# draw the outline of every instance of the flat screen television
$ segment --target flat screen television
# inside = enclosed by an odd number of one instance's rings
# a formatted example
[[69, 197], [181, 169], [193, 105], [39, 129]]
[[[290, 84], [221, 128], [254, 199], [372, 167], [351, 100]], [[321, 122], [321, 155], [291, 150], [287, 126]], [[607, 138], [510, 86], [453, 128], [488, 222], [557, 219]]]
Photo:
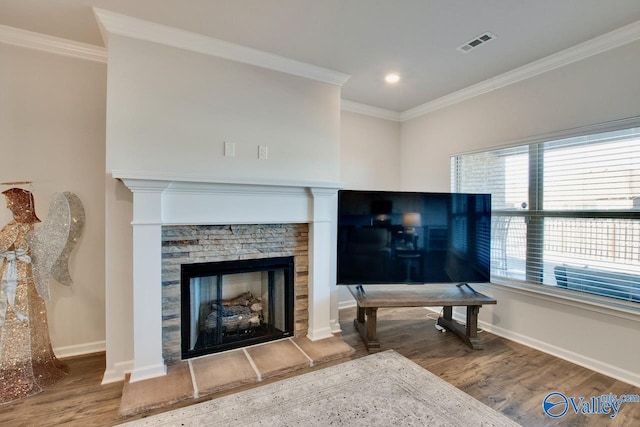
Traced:
[[341, 190], [338, 194], [337, 281], [339, 285], [454, 283], [482, 283], [490, 281], [491, 197], [487, 194], [436, 193], [369, 191]]

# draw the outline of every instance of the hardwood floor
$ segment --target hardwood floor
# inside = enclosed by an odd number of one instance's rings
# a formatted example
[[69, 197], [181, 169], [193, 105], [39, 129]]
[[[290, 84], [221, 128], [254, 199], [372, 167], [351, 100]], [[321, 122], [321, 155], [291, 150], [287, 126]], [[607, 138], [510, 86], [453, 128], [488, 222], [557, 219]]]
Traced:
[[[561, 418], [554, 420], [544, 415], [541, 407], [543, 398], [550, 392], [559, 391], [568, 396], [589, 398], [606, 394], [640, 394], [640, 389], [530, 348], [487, 333], [481, 335], [485, 344], [485, 350], [473, 351], [452, 334], [438, 332], [434, 327], [435, 321], [427, 318], [427, 311], [421, 308], [379, 309], [378, 314], [378, 335], [382, 350], [393, 349], [477, 399], [497, 410], [524, 426], [623, 426], [640, 425], [640, 403], [623, 403], [616, 418], [612, 419], [605, 415], [575, 415], [572, 410]], [[130, 420], [194, 403], [190, 401], [124, 420], [118, 416], [122, 383], [100, 386], [105, 362], [104, 353], [67, 359], [71, 372], [68, 377], [40, 394], [0, 407], [0, 426], [111, 426]], [[356, 349], [353, 359], [368, 354], [352, 324], [356, 309], [344, 309], [340, 314], [344, 340]], [[330, 363], [295, 372], [298, 374], [324, 368]], [[233, 391], [245, 390], [256, 386], [252, 384]], [[260, 383], [260, 385], [276, 381], [282, 377]]]

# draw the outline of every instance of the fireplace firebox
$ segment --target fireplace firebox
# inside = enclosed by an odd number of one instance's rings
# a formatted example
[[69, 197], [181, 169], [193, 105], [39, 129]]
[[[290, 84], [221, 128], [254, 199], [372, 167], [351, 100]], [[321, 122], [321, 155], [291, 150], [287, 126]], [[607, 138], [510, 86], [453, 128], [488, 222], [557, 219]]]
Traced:
[[181, 265], [181, 341], [182, 359], [238, 348], [292, 336], [294, 331], [294, 257], [277, 257], [272, 258], [199, 263]]

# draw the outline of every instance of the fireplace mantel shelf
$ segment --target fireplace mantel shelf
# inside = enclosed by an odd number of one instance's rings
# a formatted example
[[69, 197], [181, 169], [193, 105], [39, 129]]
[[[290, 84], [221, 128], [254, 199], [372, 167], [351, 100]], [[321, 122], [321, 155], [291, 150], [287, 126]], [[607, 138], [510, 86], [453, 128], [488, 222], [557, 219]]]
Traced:
[[179, 173], [120, 170], [112, 170], [112, 176], [124, 182], [127, 186], [146, 183], [150, 184], [154, 183], [154, 187], [164, 186], [164, 188], [177, 188], [184, 189], [190, 185], [212, 185], [233, 186], [252, 187], [305, 188], [330, 189], [338, 189], [343, 188], [343, 184], [338, 182], [293, 180], [250, 178], [220, 177]]

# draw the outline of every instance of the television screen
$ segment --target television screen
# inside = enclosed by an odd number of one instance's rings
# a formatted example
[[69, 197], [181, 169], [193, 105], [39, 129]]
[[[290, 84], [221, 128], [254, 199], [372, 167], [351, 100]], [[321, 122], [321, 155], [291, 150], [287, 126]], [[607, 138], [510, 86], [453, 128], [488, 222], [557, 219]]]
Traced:
[[363, 284], [479, 283], [489, 282], [490, 274], [491, 199], [489, 194], [432, 193], [341, 190], [338, 195], [337, 284]]

